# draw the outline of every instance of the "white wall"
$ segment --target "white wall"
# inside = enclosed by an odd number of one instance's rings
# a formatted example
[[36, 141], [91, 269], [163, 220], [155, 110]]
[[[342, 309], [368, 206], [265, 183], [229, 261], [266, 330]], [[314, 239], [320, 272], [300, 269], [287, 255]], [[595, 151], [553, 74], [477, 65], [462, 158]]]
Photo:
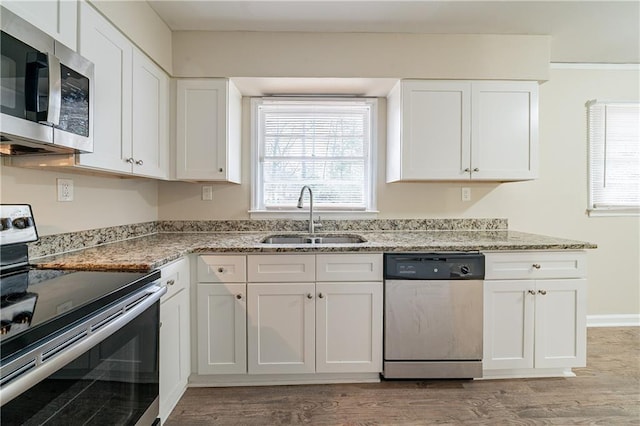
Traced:
[[[635, 70], [597, 69], [551, 69], [549, 81], [540, 86], [540, 178], [534, 181], [507, 183], [384, 183], [385, 169], [385, 125], [386, 103], [382, 99], [379, 105], [378, 206], [382, 218], [507, 217], [511, 229], [598, 243], [599, 248], [589, 252], [589, 314], [640, 314], [640, 219], [636, 217], [589, 218], [586, 214], [587, 198], [587, 168], [586, 101], [593, 99], [607, 99], [626, 100], [637, 99], [640, 92], [640, 71]], [[243, 105], [243, 173], [241, 185], [214, 184], [214, 202], [200, 200], [201, 184], [162, 182], [159, 187], [159, 217], [166, 220], [175, 219], [209, 220], [214, 219], [247, 219], [250, 205], [250, 177], [249, 104], [246, 98]], [[472, 202], [460, 201], [460, 189], [464, 185], [472, 188]]]
[[[63, 172], [28, 169], [0, 165], [0, 203], [31, 204], [40, 236], [158, 220], [158, 184], [155, 180], [141, 179], [123, 179], [115, 177], [95, 176]], [[58, 202], [56, 178], [68, 178], [74, 181], [74, 202]]]

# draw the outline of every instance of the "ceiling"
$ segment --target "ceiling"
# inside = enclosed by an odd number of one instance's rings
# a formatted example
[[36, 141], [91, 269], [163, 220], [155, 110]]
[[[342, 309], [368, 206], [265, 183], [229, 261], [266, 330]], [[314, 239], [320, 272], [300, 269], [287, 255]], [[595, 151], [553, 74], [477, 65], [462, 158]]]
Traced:
[[149, 4], [173, 31], [201, 30], [206, 31], [367, 32], [446, 34], [519, 34], [552, 36], [551, 61], [556, 62], [581, 62], [640, 63], [640, 0], [617, 1], [521, 1], [517, 0], [483, 1], [436, 1], [424, 0], [402, 1], [378, 1], [362, 0], [340, 1], [328, 0], [264, 1], [234, 1], [148, 0]]

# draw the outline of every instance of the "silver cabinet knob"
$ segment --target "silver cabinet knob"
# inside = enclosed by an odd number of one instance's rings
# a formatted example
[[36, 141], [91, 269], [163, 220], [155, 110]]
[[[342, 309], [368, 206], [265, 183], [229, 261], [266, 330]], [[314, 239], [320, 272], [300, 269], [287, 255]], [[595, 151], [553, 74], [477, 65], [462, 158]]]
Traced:
[[216, 270], [220, 273], [223, 273], [225, 271], [223, 267], [220, 267]]
[[464, 172], [468, 172], [467, 173], [471, 171], [470, 168], [466, 168], [465, 167]]
[[547, 291], [545, 290], [538, 290], [538, 294], [545, 295], [547, 294]]
[[134, 160], [131, 156], [129, 159], [128, 157], [125, 161], [130, 164], [133, 164], [134, 162]]
[[219, 172], [222, 173], [224, 171], [223, 168], [219, 168]]
[[310, 293], [308, 293], [307, 296], [308, 299], [312, 299], [313, 297], [314, 296]]
[[242, 294], [238, 294], [235, 296], [237, 300], [242, 300], [242, 296], [243, 298]]
[[139, 160], [135, 161], [135, 164], [141, 166], [143, 165], [143, 160]]
[[321, 299], [323, 299], [325, 297], [323, 293], [319, 293], [318, 297]]
[[175, 284], [175, 280], [173, 279], [169, 280], [167, 282], [168, 287], [169, 286], [171, 286]]
[[528, 290], [528, 294], [533, 295], [534, 295], [537, 293], [533, 290]]
[[474, 168], [473, 171], [475, 172], [479, 172], [479, 168]]
[[541, 267], [541, 265], [539, 264], [534, 264], [531, 266], [535, 269], [540, 269]]

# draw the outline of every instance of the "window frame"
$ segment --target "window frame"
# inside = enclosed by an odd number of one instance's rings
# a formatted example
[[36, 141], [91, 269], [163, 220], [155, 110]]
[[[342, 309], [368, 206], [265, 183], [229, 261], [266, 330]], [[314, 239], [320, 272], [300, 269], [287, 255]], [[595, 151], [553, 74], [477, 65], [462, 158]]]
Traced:
[[[636, 206], [597, 206], [596, 200], [594, 200], [595, 181], [594, 172], [594, 160], [593, 156], [594, 144], [602, 144], [606, 146], [606, 133], [601, 140], [595, 141], [592, 137], [592, 107], [597, 106], [603, 106], [606, 115], [606, 106], [634, 106], [640, 108], [640, 102], [634, 101], [603, 101], [593, 100], [586, 103], [587, 111], [587, 138], [588, 142], [587, 147], [587, 179], [588, 201], [587, 212], [590, 217], [607, 216], [640, 216], [640, 203]], [[606, 176], [606, 162], [603, 168]], [[606, 116], [602, 118], [606, 122]], [[604, 127], [606, 130], [606, 123]]]
[[260, 122], [258, 108], [266, 103], [284, 101], [307, 102], [355, 102], [366, 103], [370, 109], [369, 132], [368, 163], [364, 165], [367, 172], [365, 177], [367, 188], [365, 188], [366, 197], [364, 209], [331, 209], [314, 207], [314, 212], [319, 216], [333, 219], [366, 218], [376, 218], [378, 213], [377, 209], [378, 127], [378, 98], [359, 96], [266, 96], [251, 98], [251, 200], [250, 217], [255, 219], [268, 218], [290, 218], [308, 219], [307, 195], [305, 198], [305, 209], [299, 209], [294, 206], [290, 208], [265, 208], [263, 196], [262, 163], [260, 159], [262, 151], [260, 133]]

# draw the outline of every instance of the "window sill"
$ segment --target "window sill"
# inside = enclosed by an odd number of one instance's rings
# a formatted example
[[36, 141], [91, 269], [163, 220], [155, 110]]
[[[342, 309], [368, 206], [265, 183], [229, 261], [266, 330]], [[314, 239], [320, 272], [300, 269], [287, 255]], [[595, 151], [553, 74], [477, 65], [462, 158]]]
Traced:
[[[309, 211], [305, 209], [303, 210], [286, 210], [276, 211], [250, 210], [249, 213], [251, 219], [279, 219], [302, 220], [308, 220], [309, 216]], [[335, 211], [319, 210], [314, 212], [314, 218], [333, 220], [356, 219], [374, 219], [378, 217], [379, 211]]]
[[620, 217], [629, 216], [631, 217], [636, 216], [640, 216], [640, 209], [636, 209], [630, 208], [632, 209], [588, 209], [587, 211], [589, 217]]

